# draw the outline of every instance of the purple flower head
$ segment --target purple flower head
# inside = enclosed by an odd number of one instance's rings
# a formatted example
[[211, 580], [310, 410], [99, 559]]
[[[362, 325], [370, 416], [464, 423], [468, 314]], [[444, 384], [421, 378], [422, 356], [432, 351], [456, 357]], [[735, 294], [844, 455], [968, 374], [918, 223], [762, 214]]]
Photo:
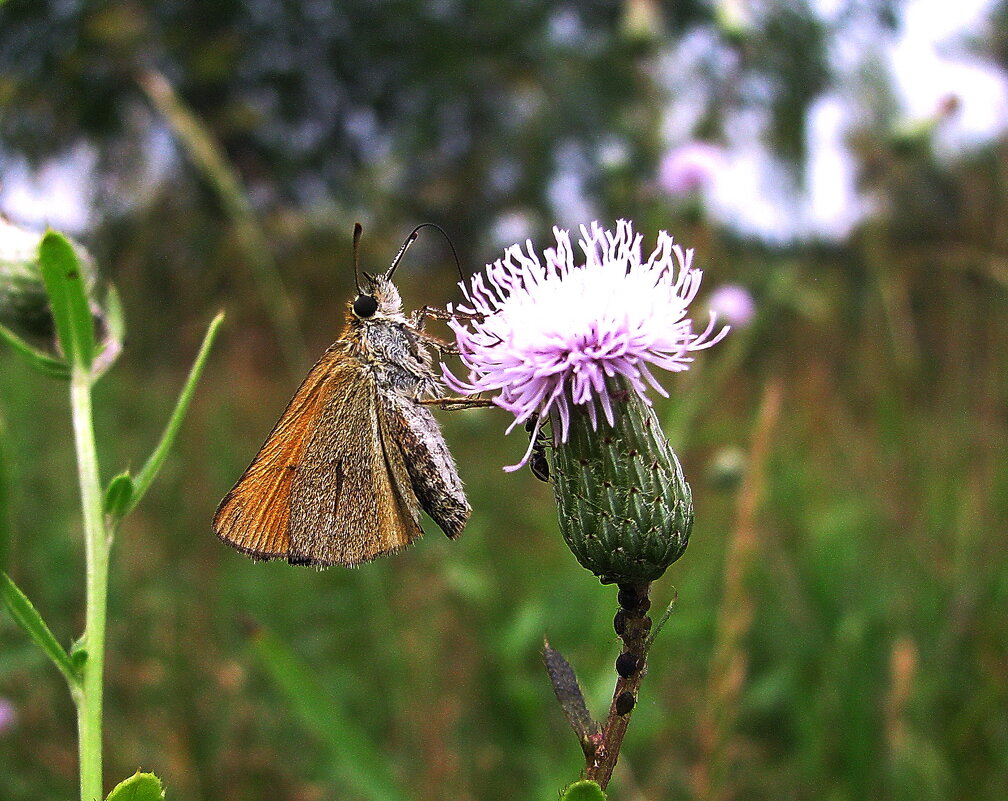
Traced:
[[745, 327], [751, 322], [756, 313], [755, 303], [750, 293], [745, 287], [735, 284], [726, 284], [720, 286], [711, 293], [708, 302], [708, 307], [712, 313], [725, 318], [736, 327]]
[[682, 195], [697, 191], [711, 183], [724, 170], [726, 163], [725, 155], [722, 149], [704, 142], [692, 141], [670, 150], [661, 161], [658, 172], [658, 184], [671, 195]]
[[12, 702], [6, 698], [0, 697], [0, 735], [5, 734], [15, 726], [17, 716], [15, 708]]
[[558, 247], [545, 250], [543, 264], [530, 241], [507, 248], [504, 256], [462, 286], [467, 300], [457, 311], [482, 316], [470, 321], [451, 320], [462, 362], [469, 371], [467, 380], [459, 379], [443, 367], [446, 383], [460, 393], [498, 392], [493, 402], [516, 416], [508, 431], [535, 415], [552, 418], [560, 442], [567, 442], [572, 404], [583, 407], [596, 430], [599, 407], [611, 426], [615, 417], [608, 379], [619, 377], [648, 404], [647, 387], [668, 396], [650, 370], [649, 364], [674, 372], [686, 370], [693, 359], [691, 352], [712, 346], [728, 332], [728, 326], [715, 333], [715, 315], [702, 333], [696, 334], [686, 313], [700, 286], [702, 271], [692, 267], [693, 250], [684, 250], [664, 231], [659, 232], [657, 246], [646, 260], [641, 259], [642, 235], [633, 233], [632, 223], [621, 219], [614, 231], [603, 229], [597, 222], [581, 227], [580, 249], [585, 259], [577, 265], [568, 230], [553, 228]]

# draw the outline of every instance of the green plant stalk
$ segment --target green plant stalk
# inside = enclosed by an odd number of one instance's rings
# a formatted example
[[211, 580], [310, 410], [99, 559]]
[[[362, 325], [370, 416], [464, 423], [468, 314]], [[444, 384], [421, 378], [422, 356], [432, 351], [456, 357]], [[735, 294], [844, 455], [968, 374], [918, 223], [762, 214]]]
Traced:
[[78, 718], [80, 778], [81, 801], [98, 801], [104, 797], [102, 790], [102, 742], [103, 682], [109, 555], [112, 540], [106, 529], [103, 511], [103, 499], [93, 424], [92, 403], [92, 377], [89, 369], [75, 363], [71, 378], [71, 394], [72, 416], [84, 527], [86, 559], [86, 594], [85, 627], [82, 641], [87, 657], [82, 667], [82, 679], [79, 689], [73, 691]]
[[198, 170], [209, 182], [225, 211], [233, 223], [238, 242], [274, 328], [288, 366], [299, 376], [310, 364], [307, 346], [298, 324], [291, 301], [272, 253], [270, 245], [255, 218], [252, 205], [240, 177], [207, 127], [184, 102], [164, 75], [156, 71], [142, 71], [137, 76], [138, 84], [164, 119]]

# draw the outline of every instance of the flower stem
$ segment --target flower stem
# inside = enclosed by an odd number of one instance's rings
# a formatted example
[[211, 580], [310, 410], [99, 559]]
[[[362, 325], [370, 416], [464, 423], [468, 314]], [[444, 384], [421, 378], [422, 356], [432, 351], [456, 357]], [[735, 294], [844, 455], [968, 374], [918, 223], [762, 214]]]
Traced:
[[623, 652], [617, 661], [618, 676], [609, 713], [601, 733], [597, 736], [594, 752], [587, 757], [586, 778], [596, 781], [604, 791], [612, 775], [637, 697], [642, 678], [646, 672], [646, 659], [652, 622], [647, 613], [650, 607], [649, 591], [650, 581], [641, 584], [620, 586], [620, 607], [615, 623], [616, 630], [623, 643]]
[[99, 801], [104, 797], [102, 791], [102, 722], [103, 678], [109, 553], [111, 541], [105, 525], [98, 463], [93, 426], [91, 389], [92, 379], [89, 369], [75, 364], [71, 379], [72, 416], [84, 526], [86, 558], [86, 616], [82, 646], [86, 654], [80, 687], [73, 693], [78, 716], [81, 801]]

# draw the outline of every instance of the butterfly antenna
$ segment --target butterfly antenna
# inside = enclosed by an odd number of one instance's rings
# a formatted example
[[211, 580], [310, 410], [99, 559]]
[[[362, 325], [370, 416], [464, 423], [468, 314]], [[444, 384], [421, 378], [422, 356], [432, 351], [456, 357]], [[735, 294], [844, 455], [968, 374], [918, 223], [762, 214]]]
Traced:
[[463, 274], [459, 257], [453, 243], [448, 235], [439, 225], [432, 223], [423, 223], [414, 229], [404, 242], [393, 261], [385, 277], [386, 279], [390, 279], [394, 271], [397, 267], [408, 249], [418, 237], [419, 232], [423, 229], [428, 227], [433, 228], [440, 232], [447, 242], [451, 250], [460, 276], [460, 280], [464, 282], [466, 277]]
[[353, 239], [353, 258], [355, 285], [359, 296], [363, 294], [361, 287], [359, 278], [360, 274], [359, 265], [359, 253], [360, 241], [362, 234], [362, 225], [357, 221], [354, 226]]

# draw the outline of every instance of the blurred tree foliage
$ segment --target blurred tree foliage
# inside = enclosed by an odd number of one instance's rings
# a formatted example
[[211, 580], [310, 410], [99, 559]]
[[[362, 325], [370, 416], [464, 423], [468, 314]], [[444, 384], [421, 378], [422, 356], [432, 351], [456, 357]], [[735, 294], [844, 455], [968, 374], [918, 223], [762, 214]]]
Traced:
[[[706, 31], [715, 37], [706, 97], [698, 130], [716, 138], [726, 113], [747, 107], [769, 115], [768, 140], [782, 158], [798, 166], [804, 153], [804, 118], [809, 105], [830, 84], [826, 58], [827, 30], [804, 3], [773, 3], [741, 28], [719, 23], [718, 4], [635, 2], [410, 2], [406, 1], [154, 3], [14, 2], [0, 10], [0, 140], [5, 150], [40, 159], [58, 154], [84, 138], [98, 145], [103, 174], [114, 176], [137, 166], [123, 155], [152, 124], [146, 100], [136, 86], [137, 71], [153, 68], [164, 74], [219, 142], [243, 176], [260, 208], [325, 206], [368, 211], [373, 217], [448, 220], [463, 242], [484, 234], [498, 215], [516, 209], [533, 215], [538, 229], [552, 221], [549, 188], [557, 173], [573, 162], [588, 189], [609, 181], [603, 151], [619, 148], [623, 181], [647, 186], [662, 148], [662, 110], [673, 94], [692, 89], [655, 78], [661, 59], [692, 33]], [[132, 186], [129, 175], [110, 185]]]

